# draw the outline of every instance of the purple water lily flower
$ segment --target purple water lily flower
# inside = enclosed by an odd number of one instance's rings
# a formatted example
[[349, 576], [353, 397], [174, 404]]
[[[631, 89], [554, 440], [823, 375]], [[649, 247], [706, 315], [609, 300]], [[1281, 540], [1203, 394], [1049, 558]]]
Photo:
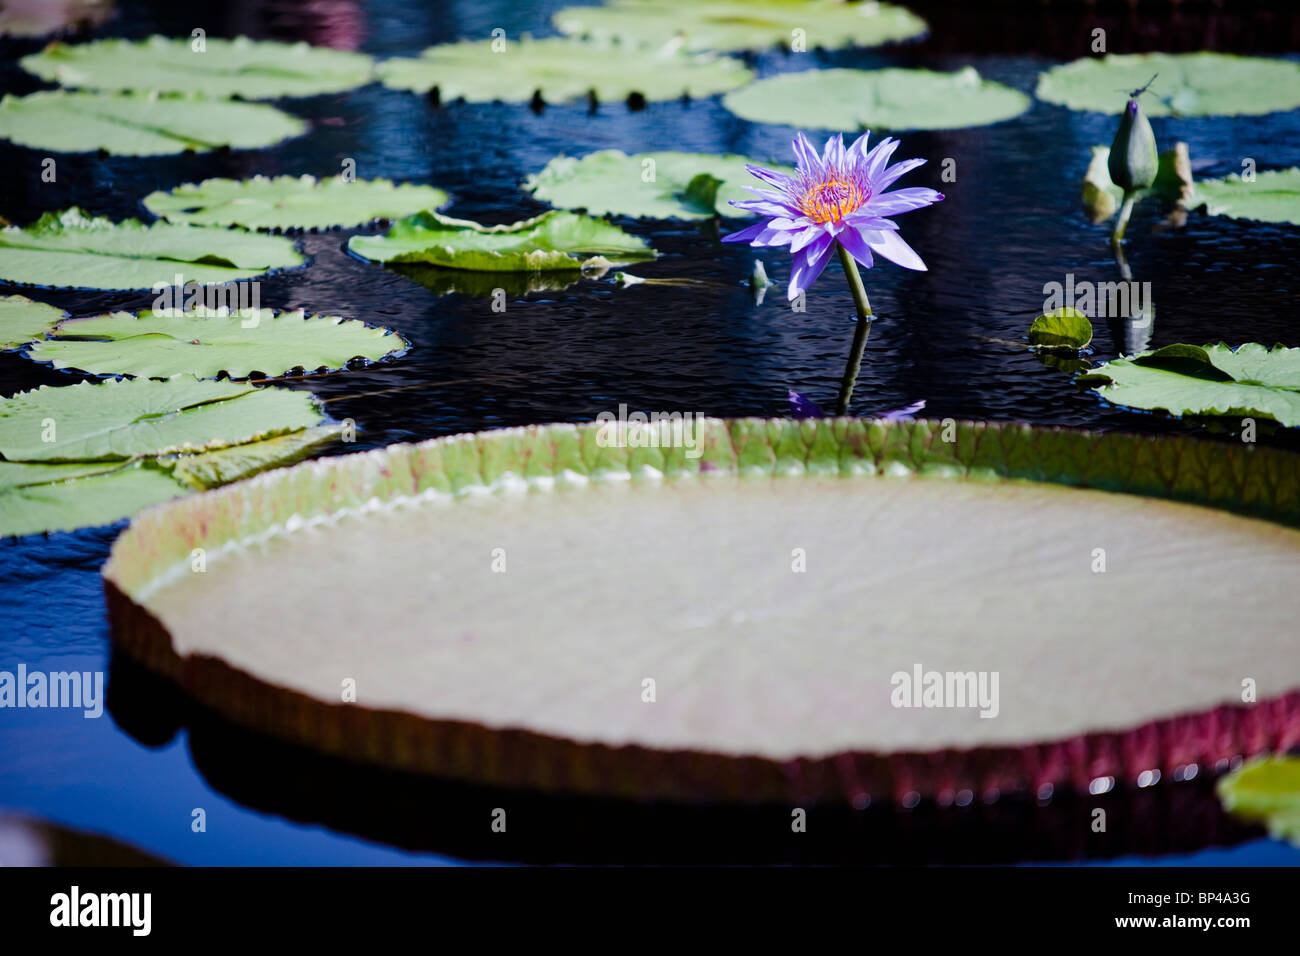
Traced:
[[861, 266], [872, 268], [873, 252], [909, 269], [923, 271], [927, 268], [915, 251], [897, 235], [897, 225], [887, 217], [942, 201], [944, 195], [932, 189], [916, 187], [885, 192], [897, 179], [926, 162], [922, 159], [912, 159], [886, 166], [900, 142], [888, 137], [866, 152], [869, 133], [864, 133], [846, 150], [841, 134], [829, 138], [821, 157], [801, 131], [793, 142], [798, 174], [792, 177], [755, 165], [747, 165], [748, 171], [776, 189], [748, 189], [761, 198], [730, 203], [770, 218], [723, 238], [723, 242], [747, 242], [755, 247], [788, 245], [795, 256], [787, 297], [792, 301], [810, 287], [823, 270], [838, 242]]

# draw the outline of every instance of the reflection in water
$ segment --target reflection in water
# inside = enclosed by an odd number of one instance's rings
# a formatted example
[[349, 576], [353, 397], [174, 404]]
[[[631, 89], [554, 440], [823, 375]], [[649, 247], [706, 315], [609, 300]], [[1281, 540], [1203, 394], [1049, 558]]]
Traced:
[[[792, 808], [784, 805], [709, 806], [560, 796], [479, 786], [382, 769], [322, 755], [251, 733], [193, 705], [174, 687], [115, 652], [109, 673], [108, 710], [120, 727], [139, 741], [158, 747], [185, 726], [194, 765], [213, 788], [251, 808], [304, 823], [317, 824], [405, 849], [434, 851], [463, 859], [577, 863], [688, 862], [750, 862], [959, 863], [1102, 859], [1131, 854], [1156, 855], [1236, 843], [1259, 836], [1262, 829], [1228, 818], [1214, 794], [1212, 775], [1089, 796], [1058, 792], [1044, 800], [1008, 794], [990, 804], [958, 795], [946, 808], [926, 803], [908, 811], [881, 804], [858, 809], [839, 806], [807, 807], [807, 832], [791, 830]], [[497, 807], [506, 810], [506, 833], [492, 832], [492, 814]], [[1108, 826], [1104, 833], [1093, 832], [1094, 809], [1106, 809]]]

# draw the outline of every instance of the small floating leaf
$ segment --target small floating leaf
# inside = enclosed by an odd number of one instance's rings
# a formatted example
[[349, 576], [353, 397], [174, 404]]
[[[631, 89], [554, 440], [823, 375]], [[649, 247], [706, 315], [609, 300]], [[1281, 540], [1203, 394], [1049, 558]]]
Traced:
[[670, 100], [684, 95], [698, 98], [732, 90], [747, 83], [755, 74], [736, 59], [672, 51], [604, 46], [558, 37], [537, 39], [509, 39], [501, 52], [494, 51], [490, 40], [465, 41], [427, 48], [418, 58], [396, 58], [380, 62], [377, 70], [386, 87], [423, 93], [437, 89], [442, 102], [463, 98], [469, 102], [529, 102], [537, 93], [548, 103], [563, 103], [592, 94], [602, 102], [622, 101], [636, 93], [648, 101]]
[[170, 286], [193, 281], [206, 284], [223, 283], [259, 276], [272, 269], [289, 268], [304, 264], [289, 238], [165, 223], [144, 225], [134, 219], [116, 223], [104, 218], [89, 218], [75, 207], [60, 213], [48, 213], [31, 226], [0, 229], [0, 281], [68, 288], [115, 289], [149, 289], [160, 283]]
[[201, 93], [211, 97], [236, 97], [254, 99], [312, 95], [350, 90], [373, 80], [373, 60], [364, 54], [296, 43], [236, 39], [205, 38], [201, 50], [190, 37], [172, 39], [156, 35], [143, 40], [105, 39], [74, 45], [56, 42], [19, 60], [24, 69], [48, 81], [66, 87], [113, 91]]
[[754, 197], [744, 187], [758, 183], [745, 167], [748, 162], [764, 165], [790, 175], [795, 170], [734, 155], [717, 155], [664, 151], [628, 155], [617, 149], [596, 151], [580, 158], [562, 156], [551, 160], [540, 172], [529, 177], [523, 188], [541, 200], [563, 209], [584, 209], [592, 215], [621, 215], [659, 219], [700, 219], [716, 216], [742, 218], [753, 214], [732, 206], [728, 202]]
[[1074, 308], [1062, 307], [1052, 312], [1043, 314], [1032, 322], [1027, 334], [1030, 345], [1041, 348], [1053, 349], [1082, 350], [1090, 344], [1093, 334], [1092, 324], [1085, 314]]
[[0, 350], [18, 348], [42, 337], [64, 318], [64, 313], [58, 308], [17, 295], [0, 296]]
[[1216, 791], [1225, 809], [1232, 814], [1248, 819], [1264, 822], [1275, 839], [1286, 840], [1300, 847], [1300, 757], [1283, 755], [1254, 758], [1216, 783]]
[[170, 222], [220, 226], [236, 225], [251, 229], [315, 229], [358, 226], [376, 219], [396, 219], [426, 209], [436, 209], [447, 203], [447, 193], [432, 186], [393, 183], [384, 179], [345, 181], [336, 176], [318, 181], [312, 176], [283, 176], [272, 178], [257, 176], [246, 180], [214, 178], [198, 184], [185, 184], [172, 190], [153, 192], [142, 201], [151, 213]]
[[1197, 183], [1194, 204], [1204, 205], [1207, 214], [1268, 222], [1280, 222], [1300, 225], [1300, 168], [1294, 167], [1286, 170], [1258, 172], [1251, 181], [1236, 173], [1220, 180], [1203, 180]]
[[757, 81], [724, 97], [724, 105], [737, 115], [756, 122], [788, 125], [792, 127], [850, 131], [882, 128], [891, 130], [964, 128], [995, 123], [1018, 116], [1030, 106], [1030, 98], [1015, 89], [981, 78], [973, 67], [949, 73], [909, 69], [854, 70], [850, 69], [812, 70], [782, 74]]
[[225, 146], [238, 150], [268, 147], [307, 131], [305, 122], [268, 105], [191, 96], [156, 96], [152, 94], [76, 92], [59, 90], [38, 92], [22, 97], [6, 95], [0, 101], [0, 137], [29, 148], [75, 154], [102, 150], [112, 155], [141, 156], [176, 154], [190, 150], [201, 153]]
[[612, 264], [654, 258], [656, 253], [641, 239], [603, 220], [568, 212], [552, 211], [528, 220], [490, 227], [426, 211], [396, 222], [385, 236], [352, 236], [348, 250], [365, 259], [388, 263], [420, 262], [445, 268], [482, 272], [527, 272], [582, 269], [588, 266], [607, 268]]
[[407, 341], [388, 330], [335, 316], [306, 315], [304, 310], [279, 312], [266, 308], [222, 315], [206, 309], [169, 313], [141, 312], [138, 316], [123, 312], [65, 321], [56, 329], [53, 337], [34, 344], [30, 354], [34, 360], [97, 374], [165, 378], [182, 373], [208, 378], [224, 374], [230, 378], [241, 379], [256, 373], [272, 378], [300, 368], [307, 372], [341, 368], [355, 358], [375, 361], [410, 347]]
[[262, 388], [229, 382], [204, 381], [182, 376], [164, 381], [141, 379], [42, 387], [0, 400], [0, 455], [10, 462], [110, 461], [223, 447], [264, 438], [318, 424], [323, 419], [310, 393], [281, 388]]
[[118, 463], [111, 470], [37, 484], [8, 484], [5, 475], [15, 465], [0, 461], [0, 535], [20, 535], [109, 524], [149, 506], [163, 502], [185, 492], [185, 488], [166, 472], [144, 460], [124, 464]]
[[1300, 63], [1283, 60], [1249, 57], [1207, 52], [1182, 53], [1110, 54], [1099, 58], [1089, 57], [1050, 69], [1038, 76], [1037, 97], [1073, 109], [1115, 114], [1124, 109], [1127, 101], [1119, 91], [1138, 89], [1159, 74], [1143, 103], [1148, 116], [1257, 115], [1300, 107]]
[[578, 6], [563, 8], [553, 18], [554, 25], [563, 33], [630, 45], [643, 44], [658, 48], [680, 37], [689, 51], [727, 51], [760, 50], [781, 45], [790, 46], [794, 37], [801, 37], [805, 49], [876, 46], [920, 36], [926, 32], [926, 22], [903, 7], [877, 2], [847, 3], [836, 0], [813, 0], [797, 4], [782, 0], [617, 0], [602, 6]]
[[1268, 347], [1249, 342], [1234, 350], [1223, 344], [1200, 347], [1181, 343], [1108, 362], [1076, 380], [1113, 404], [1141, 409], [1165, 411], [1172, 415], [1251, 417], [1271, 419], [1286, 427], [1300, 426], [1300, 348]]

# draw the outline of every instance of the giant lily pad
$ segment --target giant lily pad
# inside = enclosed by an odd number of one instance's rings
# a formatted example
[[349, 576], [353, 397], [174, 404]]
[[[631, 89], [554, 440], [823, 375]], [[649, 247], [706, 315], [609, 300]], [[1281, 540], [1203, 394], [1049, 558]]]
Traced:
[[546, 102], [562, 103], [593, 94], [599, 101], [622, 101], [637, 93], [647, 101], [670, 100], [681, 96], [704, 97], [741, 87], [754, 76], [739, 60], [667, 50], [631, 49], [615, 45], [603, 46], [562, 38], [529, 39], [508, 39], [502, 52], [494, 52], [490, 40], [467, 41], [428, 48], [417, 58], [394, 58], [379, 63], [378, 72], [386, 87], [423, 93], [436, 89], [441, 100], [528, 102], [538, 93]]
[[616, 0], [601, 6], [578, 6], [561, 9], [552, 20], [562, 33], [633, 45], [640, 43], [659, 47], [681, 37], [689, 51], [737, 51], [803, 44], [803, 49], [875, 46], [920, 36], [927, 31], [925, 21], [902, 7], [879, 2], [844, 2], [837, 0], [638, 0]]
[[389, 263], [417, 263], [475, 272], [528, 272], [578, 270], [590, 267], [608, 268], [614, 260], [626, 262], [652, 258], [656, 255], [645, 241], [603, 220], [568, 212], [552, 211], [528, 220], [490, 227], [425, 211], [395, 223], [385, 236], [352, 236], [347, 249], [366, 260]]
[[[666, 800], [862, 802], [914, 797], [1124, 784], [1280, 744], [1300, 720], [1300, 659], [1293, 652], [1300, 545], [1300, 468], [1294, 455], [1270, 448], [975, 423], [711, 419], [621, 432], [616, 421], [498, 430], [309, 463], [143, 513], [117, 541], [104, 572], [115, 646], [239, 727], [357, 761], [493, 786]], [[1240, 704], [1241, 676], [1257, 678], [1258, 703]], [[1251, 627], [1242, 629], [1234, 595], [1251, 594]], [[187, 573], [194, 548], [209, 555], [205, 575]], [[329, 628], [302, 629], [306, 618], [330, 621]]]
[[257, 440], [319, 424], [322, 418], [310, 393], [282, 388], [257, 388], [252, 385], [210, 381], [181, 376], [164, 381], [127, 380], [42, 387], [0, 400], [0, 456], [10, 462], [60, 462], [119, 461], [179, 452], [204, 451]]
[[90, 218], [75, 207], [60, 213], [48, 213], [27, 228], [11, 227], [0, 230], [0, 279], [6, 282], [72, 288], [111, 289], [150, 289], [157, 285], [182, 286], [188, 282], [218, 284], [260, 276], [273, 269], [292, 268], [304, 263], [289, 238], [165, 223], [145, 225], [133, 219], [115, 223], [105, 218]]
[[64, 313], [58, 308], [20, 296], [0, 296], [0, 349], [18, 348], [43, 336], [65, 317]]
[[1250, 417], [1270, 419], [1289, 427], [1300, 426], [1300, 348], [1275, 347], [1271, 350], [1257, 343], [1248, 343], [1234, 350], [1221, 343], [1202, 347], [1180, 344], [1109, 361], [1077, 381], [1096, 390], [1101, 397], [1120, 406], [1163, 411], [1175, 415]]
[[1009, 87], [981, 78], [973, 66], [951, 73], [906, 69], [859, 70], [845, 69], [812, 70], [778, 75], [757, 81], [724, 97], [724, 105], [737, 115], [756, 122], [788, 125], [793, 127], [851, 131], [883, 128], [892, 130], [961, 128], [996, 123], [1022, 114], [1031, 103], [1028, 96]]
[[1195, 204], [1204, 206], [1207, 214], [1269, 222], [1282, 222], [1300, 225], [1300, 168], [1259, 172], [1251, 179], [1243, 179], [1239, 173], [1217, 180], [1202, 180], [1196, 184]]
[[1241, 817], [1266, 823], [1272, 836], [1300, 846], [1300, 757], [1281, 755], [1258, 757], [1220, 780], [1216, 788], [1225, 808], [1230, 812]]
[[[713, 155], [666, 151], [628, 155], [617, 149], [596, 151], [581, 158], [558, 156], [525, 182], [524, 188], [537, 198], [563, 209], [583, 209], [594, 215], [618, 214], [645, 218], [701, 219], [715, 216], [742, 217], [752, 214], [729, 205], [730, 201], [754, 197], [743, 188], [756, 182], [745, 166], [759, 161], [733, 155]], [[792, 175], [794, 169], [760, 163]]]
[[369, 83], [373, 77], [373, 60], [364, 54], [302, 44], [238, 39], [203, 38], [202, 47], [189, 37], [173, 39], [155, 35], [143, 40], [105, 39], [74, 45], [57, 42], [20, 60], [22, 67], [42, 78], [65, 87], [115, 91], [202, 93], [210, 97], [240, 97], [246, 99], [267, 99], [344, 91]]
[[121, 312], [62, 322], [52, 337], [34, 344], [29, 354], [37, 361], [99, 374], [162, 378], [184, 373], [206, 378], [221, 375], [237, 379], [256, 374], [272, 378], [299, 368], [306, 372], [341, 368], [354, 359], [374, 361], [405, 350], [410, 344], [389, 330], [336, 316], [306, 315], [304, 310], [277, 312], [264, 308], [246, 316], [239, 313], [219, 314], [203, 308], [175, 313], [140, 312], [139, 316]]
[[152, 94], [40, 91], [23, 97], [6, 95], [0, 101], [0, 137], [24, 146], [47, 151], [77, 153], [101, 150], [113, 155], [148, 156], [207, 151], [221, 147], [252, 149], [270, 146], [307, 131], [304, 121], [267, 105], [191, 96], [157, 96]]
[[1139, 89], [1157, 75], [1148, 95], [1142, 97], [1144, 111], [1150, 116], [1257, 115], [1300, 107], [1300, 62], [1206, 52], [1182, 53], [1111, 54], [1098, 58], [1090, 57], [1054, 67], [1039, 76], [1037, 97], [1077, 110], [1088, 110], [1114, 114], [1123, 111], [1127, 102], [1124, 91]]
[[378, 219], [395, 219], [426, 209], [436, 209], [447, 203], [447, 193], [432, 186], [393, 183], [384, 179], [345, 181], [337, 176], [319, 181], [310, 176], [283, 176], [272, 178], [257, 176], [246, 180], [210, 179], [198, 184], [185, 184], [172, 190], [152, 192], [142, 203], [154, 215], [172, 222], [220, 226], [236, 225], [251, 229], [315, 229], [356, 226]]

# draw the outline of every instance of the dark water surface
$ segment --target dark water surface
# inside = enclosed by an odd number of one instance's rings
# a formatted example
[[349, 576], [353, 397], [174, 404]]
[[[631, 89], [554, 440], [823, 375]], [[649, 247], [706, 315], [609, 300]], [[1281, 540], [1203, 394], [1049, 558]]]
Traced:
[[[705, 285], [621, 287], [588, 278], [562, 290], [512, 294], [505, 313], [492, 312], [489, 299], [437, 294], [407, 277], [351, 259], [344, 250], [351, 231], [308, 234], [300, 239], [310, 265], [262, 281], [262, 305], [337, 314], [395, 328], [413, 343], [397, 361], [304, 381], [336, 419], [352, 418], [361, 431], [350, 451], [465, 431], [538, 422], [590, 420], [605, 409], [692, 410], [716, 416], [784, 415], [790, 386], [831, 406], [851, 337], [853, 306], [836, 265], [809, 292], [807, 312], [792, 313], [778, 288], [759, 306], [745, 285], [755, 251], [719, 244], [716, 224], [618, 221], [651, 241], [663, 257], [631, 271], [643, 276], [700, 278]], [[1021, 118], [991, 127], [906, 135], [898, 156], [931, 160], [901, 184], [940, 188], [947, 201], [900, 218], [901, 232], [931, 267], [924, 275], [882, 264], [864, 276], [877, 315], [851, 410], [868, 415], [925, 399], [926, 415], [1151, 432], [1198, 433], [1196, 426], [1107, 407], [1016, 344], [1043, 304], [1045, 282], [1118, 280], [1105, 226], [1090, 226], [1079, 207], [1079, 185], [1091, 145], [1110, 142], [1114, 119], [1037, 102]], [[438, 804], [412, 809], [419, 783], [372, 775], [345, 785], [346, 772], [178, 715], [172, 724], [133, 711], [124, 687], [154, 703], [166, 692], [114, 662], [112, 711], [96, 721], [70, 711], [7, 711], [0, 726], [0, 807], [107, 834], [172, 860], [197, 864], [438, 862], [431, 849], [456, 857], [547, 857], [547, 850], [495, 854], [481, 846], [409, 835]], [[373, 85], [350, 93], [284, 101], [279, 106], [312, 121], [309, 134], [271, 149], [152, 159], [59, 155], [57, 184], [40, 182], [42, 153], [0, 143], [0, 215], [19, 225], [74, 204], [100, 216], [147, 218], [139, 200], [150, 191], [215, 176], [337, 174], [345, 157], [355, 159], [357, 176], [432, 183], [452, 193], [452, 215], [489, 222], [513, 221], [544, 210], [517, 187], [555, 155], [603, 149], [735, 152], [787, 162], [792, 130], [739, 120], [714, 100], [596, 107], [442, 104]], [[1298, 345], [1295, 230], [1191, 214], [1183, 228], [1165, 227], [1156, 208], [1140, 204], [1127, 233], [1133, 278], [1150, 282], [1157, 310], [1150, 347], [1183, 341]], [[430, 43], [487, 36], [494, 27], [546, 34], [549, 12], [565, 4], [379, 2], [357, 5], [336, 0], [305, 13], [289, 3], [129, 4], [96, 35], [238, 35], [309, 40], [384, 55], [412, 55]], [[109, 670], [108, 638], [98, 570], [119, 527], [0, 541], [0, 668]], [[827, 65], [957, 68], [971, 63], [985, 76], [1031, 93], [1041, 68], [1088, 51], [1089, 24], [1070, 21], [1052, 34], [1052, 60], [951, 30], [932, 12], [935, 37], [912, 47], [831, 55], [769, 53], [752, 59], [763, 74]], [[1254, 117], [1152, 121], [1161, 147], [1185, 139], [1198, 177], [1226, 176], [1252, 157], [1260, 170], [1300, 165], [1300, 112]], [[1298, 862], [1300, 854], [1217, 821], [1196, 836], [1114, 844], [1106, 855], [1139, 851], [1167, 862]], [[149, 307], [152, 293], [41, 292], [35, 295], [77, 314]], [[0, 356], [2, 393], [78, 379], [7, 352]], [[0, 89], [21, 94], [40, 88], [14, 61], [40, 44], [4, 42]], [[1103, 362], [1124, 347], [1123, 330], [1099, 322], [1091, 359]], [[995, 858], [1038, 857], [1022, 823]], [[768, 274], [782, 283], [789, 277], [785, 254], [763, 252]], [[908, 826], [919, 843], [948, 832], [942, 820], [927, 832], [920, 818]], [[464, 807], [487, 795], [462, 791], [428, 795]], [[192, 809], [207, 811], [207, 834], [190, 832]], [[957, 182], [939, 182], [944, 158], [956, 159]], [[1240, 23], [1216, 35], [1260, 40]], [[1298, 446], [1293, 435], [1261, 435], [1261, 442]], [[1217, 841], [1237, 846], [1183, 855]], [[1059, 856], [1099, 855], [1077, 845]], [[575, 828], [583, 812], [562, 810]]]

